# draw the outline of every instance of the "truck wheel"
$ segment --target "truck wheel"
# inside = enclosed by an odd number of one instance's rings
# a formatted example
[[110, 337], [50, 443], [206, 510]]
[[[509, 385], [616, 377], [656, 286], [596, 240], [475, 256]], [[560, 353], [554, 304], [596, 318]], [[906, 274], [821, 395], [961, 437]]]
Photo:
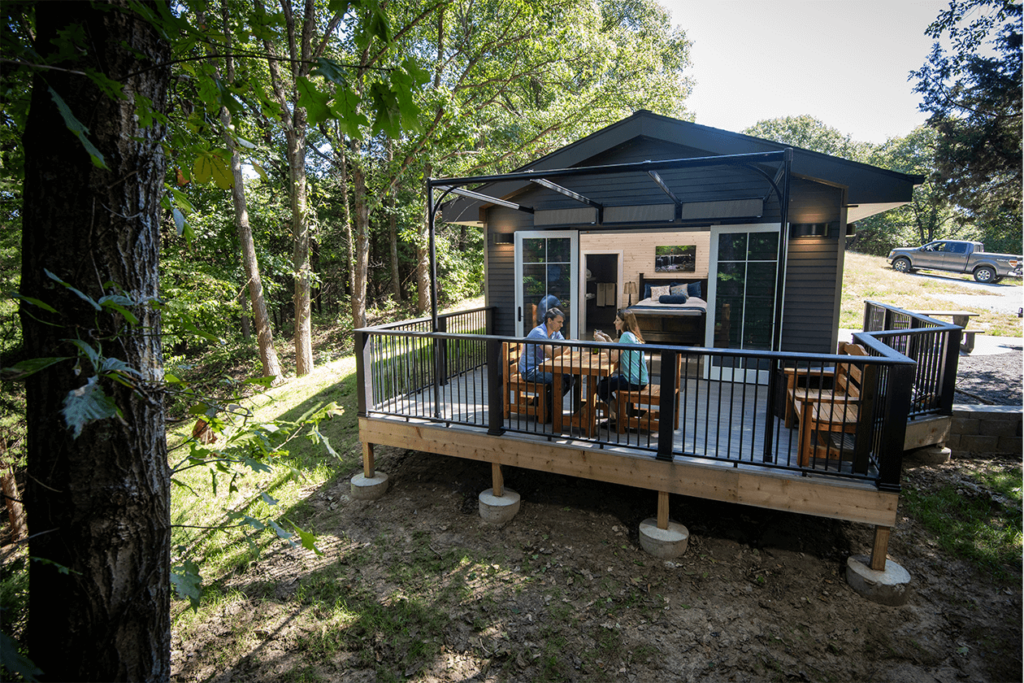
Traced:
[[898, 258], [893, 261], [892, 266], [893, 270], [902, 273], [910, 273], [914, 272], [911, 267], [911, 263], [909, 259], [903, 258]]
[[981, 266], [974, 270], [973, 276], [975, 280], [980, 283], [990, 283], [994, 281], [996, 277], [996, 272], [991, 266]]

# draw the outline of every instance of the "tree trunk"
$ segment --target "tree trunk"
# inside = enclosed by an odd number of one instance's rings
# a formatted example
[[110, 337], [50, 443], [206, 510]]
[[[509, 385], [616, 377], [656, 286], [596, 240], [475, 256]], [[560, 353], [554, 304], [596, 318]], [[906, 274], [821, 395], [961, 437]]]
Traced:
[[[419, 315], [425, 315], [431, 305], [431, 279], [429, 249], [429, 206], [424, 214], [424, 221], [421, 228], [417, 245], [417, 261], [416, 274], [418, 294], [417, 311]], [[432, 164], [427, 164], [424, 175], [429, 178], [432, 171]]]
[[[389, 234], [392, 293], [396, 303], [402, 301], [400, 270], [398, 252], [398, 240], [396, 204], [397, 185], [393, 184], [389, 196]], [[394, 158], [393, 141], [388, 137], [387, 151], [389, 167]]]
[[251, 338], [251, 324], [248, 309], [249, 298], [244, 288], [239, 294], [240, 316], [240, 324], [242, 337], [244, 341], [248, 343]]
[[28, 531], [23, 506], [21, 502], [21, 497], [18, 492], [15, 475], [13, 469], [9, 472], [4, 474], [0, 478], [0, 486], [4, 495], [11, 528], [11, 535], [10, 540], [15, 543], [27, 537]]
[[314, 369], [311, 342], [310, 279], [310, 265], [309, 261], [310, 241], [307, 217], [307, 195], [305, 161], [306, 153], [305, 131], [306, 127], [305, 109], [296, 106], [294, 114], [294, 128], [286, 134], [292, 197], [292, 234], [294, 247], [293, 254], [295, 327], [294, 340], [297, 376], [306, 375]]
[[[369, 248], [369, 211], [364, 172], [359, 162], [353, 164], [352, 173], [354, 188], [355, 222], [355, 258], [352, 295], [351, 300], [353, 325], [356, 329], [366, 326], [366, 298]], [[355, 155], [358, 159], [358, 148]]]
[[[225, 143], [231, 152], [231, 166], [233, 177], [232, 196], [235, 213], [236, 227], [239, 238], [243, 272], [247, 280], [249, 296], [252, 306], [253, 319], [257, 330], [257, 342], [264, 376], [282, 377], [282, 372], [273, 342], [273, 337], [266, 305], [259, 266], [249, 221], [239, 154], [233, 138], [229, 134], [231, 127], [231, 116], [227, 107], [222, 107], [220, 116], [224, 130]], [[226, 59], [228, 82], [234, 82], [234, 69], [231, 55], [231, 32], [228, 28], [228, 15], [227, 2], [221, 4], [229, 55]], [[243, 305], [243, 335], [248, 339], [248, 317]]]
[[[167, 163], [161, 149], [162, 127], [141, 128], [135, 115], [134, 97], [148, 97], [158, 113], [165, 110], [169, 68], [151, 68], [170, 59], [169, 46], [156, 30], [131, 11], [126, 0], [111, 12], [80, 2], [50, 3], [37, 14], [36, 50], [44, 56], [56, 53], [52, 40], [74, 23], [89, 37], [88, 52], [71, 61], [54, 63], [70, 71], [39, 71], [34, 78], [30, 117], [24, 134], [25, 166], [21, 292], [51, 304], [59, 315], [23, 303], [21, 313], [25, 344], [41, 357], [74, 356], [77, 350], [65, 340], [75, 337], [101, 349], [106, 357], [116, 357], [141, 374], [136, 391], [105, 379], [98, 382], [124, 416], [90, 422], [75, 439], [62, 418], [63, 398], [86, 383], [66, 361], [31, 376], [27, 382], [27, 506], [34, 532], [28, 551], [35, 560], [30, 566], [29, 619], [25, 636], [31, 660], [44, 671], [42, 680], [168, 680], [170, 671], [170, 476], [167, 459], [162, 396], [156, 385], [163, 377], [159, 314], [147, 303], [131, 307], [140, 327], [130, 329], [119, 314], [98, 311], [44, 274], [45, 268], [94, 299], [115, 292], [103, 284], [111, 281], [138, 302], [158, 298], [159, 205]], [[49, 92], [51, 87], [89, 130], [88, 138], [104, 156], [107, 170], [94, 166], [80, 141], [70, 134]], [[124, 84], [125, 100], [106, 96], [89, 79], [70, 72], [94, 69]], [[93, 374], [89, 361], [80, 363], [85, 376]]]

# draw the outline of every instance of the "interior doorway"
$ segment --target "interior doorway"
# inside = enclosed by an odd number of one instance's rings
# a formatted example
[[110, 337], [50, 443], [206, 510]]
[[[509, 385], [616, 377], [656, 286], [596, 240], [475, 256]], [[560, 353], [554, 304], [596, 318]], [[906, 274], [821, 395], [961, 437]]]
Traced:
[[615, 338], [614, 321], [618, 308], [621, 289], [622, 252], [583, 252], [584, 282], [582, 317], [580, 332], [582, 340], [593, 340], [595, 328]]

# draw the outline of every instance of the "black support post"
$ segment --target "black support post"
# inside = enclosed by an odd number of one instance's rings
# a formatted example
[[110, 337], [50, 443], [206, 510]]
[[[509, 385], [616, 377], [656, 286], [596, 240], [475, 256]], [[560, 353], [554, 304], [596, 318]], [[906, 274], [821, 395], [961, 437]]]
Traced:
[[658, 435], [659, 439], [657, 456], [658, 460], [673, 461], [673, 440], [676, 423], [676, 384], [679, 379], [679, 374], [677, 370], [677, 352], [673, 350], [663, 350], [661, 354], [659, 410], [660, 414]]
[[901, 489], [900, 480], [902, 469], [902, 461], [907, 423], [910, 407], [915, 369], [915, 365], [900, 364], [891, 366], [884, 398], [887, 408], [884, 412], [884, 420], [879, 442], [879, 475], [878, 488], [883, 491], [899, 493]]
[[955, 381], [958, 370], [959, 353], [963, 330], [958, 326], [948, 331], [945, 337], [945, 352], [941, 378], [940, 399], [940, 415], [952, 415], [952, 408], [954, 399]]
[[488, 387], [488, 435], [497, 436], [504, 434], [504, 417], [503, 394], [505, 390], [503, 383], [503, 375], [501, 366], [504, 361], [502, 353], [502, 340], [489, 338], [486, 343], [487, 353], [487, 363], [486, 368]]
[[365, 355], [365, 349], [368, 339], [368, 335], [360, 330], [356, 330], [354, 334], [354, 339], [355, 343], [354, 350], [356, 362], [357, 380], [357, 417], [367, 417], [366, 374], [364, 359]]

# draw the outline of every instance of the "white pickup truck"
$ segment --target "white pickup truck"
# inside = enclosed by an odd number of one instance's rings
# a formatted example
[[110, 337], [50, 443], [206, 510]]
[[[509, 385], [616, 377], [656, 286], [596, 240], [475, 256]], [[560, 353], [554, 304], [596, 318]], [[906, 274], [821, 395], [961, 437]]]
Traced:
[[949, 271], [959, 273], [971, 273], [976, 281], [982, 283], [995, 283], [1006, 277], [1021, 278], [1024, 256], [1003, 254], [985, 253], [983, 243], [971, 241], [940, 240], [915, 248], [898, 248], [891, 251], [886, 259], [897, 272], [911, 273], [918, 269]]

